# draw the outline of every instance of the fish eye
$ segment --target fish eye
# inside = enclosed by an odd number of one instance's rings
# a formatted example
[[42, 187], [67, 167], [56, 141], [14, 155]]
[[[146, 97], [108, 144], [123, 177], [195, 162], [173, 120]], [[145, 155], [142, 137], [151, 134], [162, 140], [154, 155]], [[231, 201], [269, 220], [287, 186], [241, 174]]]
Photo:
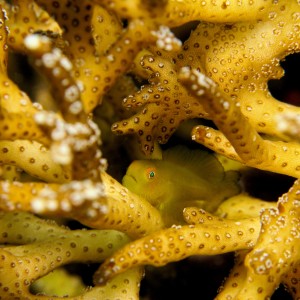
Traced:
[[152, 171], [150, 172], [149, 173], [149, 178], [154, 178], [155, 174], [155, 173], [156, 172]]
[[151, 168], [147, 169], [147, 175], [148, 179], [153, 179], [155, 176], [155, 169]]

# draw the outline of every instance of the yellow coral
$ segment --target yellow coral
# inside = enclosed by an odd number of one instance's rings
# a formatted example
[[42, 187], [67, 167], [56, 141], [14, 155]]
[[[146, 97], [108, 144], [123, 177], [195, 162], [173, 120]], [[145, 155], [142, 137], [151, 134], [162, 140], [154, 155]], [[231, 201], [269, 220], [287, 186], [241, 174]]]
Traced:
[[[12, 244], [2, 247], [0, 252], [1, 260], [0, 264], [1, 288], [2, 286], [0, 299], [14, 299], [22, 297], [18, 299], [45, 299], [45, 296], [32, 295], [30, 291], [30, 285], [38, 278], [46, 274], [55, 268], [74, 261], [89, 262], [101, 261], [105, 257], [114, 251], [114, 248], [119, 247], [129, 240], [124, 234], [116, 231], [78, 230], [72, 231], [68, 229], [60, 227], [54, 223], [50, 223], [26, 213], [2, 213], [0, 217], [1, 229], [1, 243]], [[141, 277], [141, 270], [136, 269], [124, 276], [117, 278], [111, 284], [104, 288], [95, 288], [77, 297], [70, 298], [73, 299], [91, 299], [96, 295], [102, 295], [108, 297], [116, 297], [124, 292], [135, 299], [137, 295], [138, 283]], [[120, 283], [128, 281], [129, 290]], [[20, 277], [20, 273], [26, 273], [26, 278]], [[5, 270], [8, 268], [12, 269], [8, 275]], [[46, 299], [53, 299], [50, 294]], [[33, 230], [35, 233], [34, 237], [32, 234]], [[55, 299], [65, 299], [63, 297]], [[12, 246], [16, 244], [20, 246]]]
[[241, 161], [252, 167], [297, 177], [299, 176], [300, 166], [299, 154], [298, 149], [298, 145], [293, 143], [287, 143], [280, 141], [274, 141], [264, 140], [240, 111], [239, 104], [220, 91], [214, 82], [201, 73], [195, 70], [190, 70], [187, 68], [182, 70], [181, 77], [183, 82], [194, 95], [200, 99], [205, 92], [207, 96], [203, 102], [204, 107], [213, 115], [213, 120], [226, 137], [236, 152]]
[[[299, 178], [299, 108], [275, 99], [268, 90], [268, 81], [283, 76], [280, 60], [300, 50], [299, 0], [214, 1], [166, 0], [160, 1], [84, 0], [62, 1], [27, 0], [1, 1], [0, 30], [0, 162], [1, 168], [0, 195], [0, 253], [0, 299], [53, 299], [52, 295], [45, 296], [33, 295], [29, 289], [32, 282], [64, 264], [74, 262], [84, 263], [105, 261], [94, 275], [96, 285], [108, 281], [105, 286], [95, 286], [70, 299], [137, 299], [144, 264], [159, 266], [193, 255], [213, 255], [236, 251], [236, 262], [216, 299], [268, 299], [281, 282], [295, 298], [299, 297], [299, 181], [276, 202], [266, 202], [243, 193], [228, 199], [217, 208], [215, 215], [180, 203], [178, 213], [183, 226], [169, 226], [161, 212], [140, 196], [133, 194], [106, 172], [107, 162], [103, 152], [121, 177], [132, 159], [143, 158], [147, 155], [160, 160], [162, 153], [157, 143], [166, 143], [181, 123], [189, 119], [206, 119], [192, 130], [190, 138], [215, 152], [238, 161], [241, 165]], [[26, 55], [36, 69], [47, 79], [55, 103], [53, 112], [42, 108], [43, 99], [37, 99], [37, 104], [9, 77], [7, 64], [14, 64], [8, 58], [8, 50]], [[89, 229], [72, 230], [38, 219], [32, 214], [76, 220]], [[108, 129], [111, 124], [114, 134], [136, 134], [144, 154], [137, 154], [136, 139], [117, 139]], [[46, 86], [37, 98], [50, 94]], [[97, 124], [101, 124], [105, 131], [103, 140]], [[177, 35], [179, 31], [183, 32], [181, 41]]]
[[149, 264], [156, 266], [161, 266], [173, 261], [177, 261], [192, 255], [213, 255], [240, 250], [249, 249], [255, 245], [260, 229], [260, 223], [259, 218], [251, 218], [237, 221], [231, 220], [220, 219], [210, 215], [201, 209], [185, 210], [185, 218], [187, 222], [194, 225], [176, 226], [160, 231], [154, 233], [127, 245], [104, 262], [95, 274], [95, 283], [102, 284], [117, 274], [121, 273], [134, 266]]

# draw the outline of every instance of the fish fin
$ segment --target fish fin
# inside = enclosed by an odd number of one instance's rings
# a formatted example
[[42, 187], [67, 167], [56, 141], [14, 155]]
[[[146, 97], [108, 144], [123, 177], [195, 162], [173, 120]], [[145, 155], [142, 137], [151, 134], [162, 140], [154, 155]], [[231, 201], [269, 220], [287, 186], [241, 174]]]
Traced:
[[217, 194], [217, 197], [212, 197], [210, 201], [207, 201], [204, 207], [205, 210], [212, 213], [218, 208], [221, 203], [227, 199], [232, 197], [240, 193], [241, 191], [241, 187], [239, 183], [240, 175], [241, 174], [237, 171], [230, 170], [225, 172], [225, 176], [224, 179], [221, 184], [219, 190]]
[[225, 172], [225, 177], [223, 181], [223, 187], [221, 191], [224, 195], [224, 200], [234, 196], [240, 193], [241, 191], [241, 186], [239, 182], [240, 176], [241, 176], [239, 172], [237, 171], [231, 170]]
[[222, 165], [219, 161], [213, 154], [208, 152], [204, 150], [196, 149], [191, 150], [186, 147], [182, 146], [176, 146], [163, 152], [163, 160], [166, 160], [176, 164], [178, 164], [187, 168], [196, 175], [202, 177], [211, 182], [214, 183], [220, 182], [225, 176], [224, 170]]

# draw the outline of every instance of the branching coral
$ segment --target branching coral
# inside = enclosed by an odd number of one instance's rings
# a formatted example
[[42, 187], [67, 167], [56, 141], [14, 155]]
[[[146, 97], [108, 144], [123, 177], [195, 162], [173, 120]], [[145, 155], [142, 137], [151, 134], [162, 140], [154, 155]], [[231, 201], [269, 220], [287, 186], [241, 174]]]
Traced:
[[183, 89], [178, 81], [175, 66], [169, 61], [160, 57], [155, 57], [149, 54], [141, 57], [140, 64], [142, 68], [146, 70], [150, 77], [149, 79], [150, 85], [144, 87], [134, 95], [129, 96], [123, 100], [124, 105], [129, 108], [137, 108], [146, 104], [140, 113], [136, 114], [127, 120], [116, 123], [112, 126], [113, 131], [119, 134], [131, 133], [136, 133], [145, 153], [150, 153], [154, 151], [154, 141], [156, 140], [160, 143], [166, 143], [170, 136], [177, 128], [182, 121], [193, 118], [207, 117], [200, 103], [194, 99]]
[[[201, 22], [186, 41], [181, 50], [171, 56], [167, 55], [168, 64], [175, 63], [173, 69], [178, 72], [181, 67], [188, 66], [199, 70], [217, 82], [221, 90], [232, 99], [240, 103], [242, 113], [246, 116], [259, 133], [263, 133], [281, 138], [288, 139], [288, 137], [277, 130], [277, 115], [284, 112], [299, 113], [299, 109], [278, 101], [271, 96], [267, 88], [267, 80], [279, 78], [283, 73], [279, 65], [280, 59], [299, 50], [299, 8], [296, 0], [285, 3], [279, 1], [268, 10], [263, 8], [264, 14], [253, 21], [246, 22], [242, 17], [238, 22], [221, 24]], [[167, 94], [169, 110], [176, 109], [183, 112], [175, 114], [171, 123], [167, 119], [159, 124], [160, 128], [166, 127], [165, 131], [169, 133], [175, 131], [174, 125], [190, 117], [183, 113], [188, 105], [193, 106], [192, 113], [194, 117], [197, 113], [208, 118], [213, 118], [206, 115], [208, 111], [204, 110], [201, 104], [195, 107], [194, 101], [189, 101], [181, 84], [176, 82], [177, 92]], [[168, 91], [168, 84], [163, 84], [164, 74], [164, 69], [156, 68], [151, 75], [163, 79], [156, 83], [156, 89]], [[147, 113], [145, 107], [143, 119], [151, 124], [151, 118], [152, 110]], [[145, 100], [146, 106], [152, 107], [153, 100], [147, 105], [147, 88], [143, 88], [142, 92]], [[160, 100], [157, 96], [157, 105], [161, 105], [166, 102], [163, 96]], [[118, 131], [123, 127], [128, 128], [127, 122], [119, 123]], [[159, 56], [166, 54], [153, 48], [152, 52]], [[266, 48], [272, 48], [272, 51], [264, 51], [264, 55], [259, 54]], [[159, 141], [165, 142], [169, 134], [164, 138], [158, 137]], [[157, 138], [156, 127], [152, 126], [154, 130], [153, 137]], [[150, 88], [155, 93], [152, 80]], [[155, 58], [163, 64], [161, 57]], [[145, 152], [152, 150], [144, 147]], [[181, 103], [187, 99], [188, 104]], [[179, 94], [181, 99], [177, 100]]]
[[5, 181], [1, 183], [1, 202], [0, 207], [4, 210], [14, 210], [19, 209], [35, 213], [74, 218], [84, 224], [93, 228], [108, 228], [122, 231], [133, 237], [139, 237], [162, 228], [163, 224], [162, 218], [157, 210], [146, 201], [131, 193], [107, 174], [102, 174], [103, 183], [96, 183], [90, 180], [78, 181], [74, 181], [64, 184], [26, 183], [13, 182], [12, 183]]
[[250, 299], [270, 297], [275, 289], [283, 279], [289, 290], [295, 292], [295, 299], [299, 296], [294, 287], [293, 281], [284, 280], [285, 277], [295, 278], [295, 271], [299, 262], [299, 180], [297, 180], [289, 192], [279, 199], [278, 205], [277, 209], [268, 209], [263, 212], [261, 216], [262, 227], [260, 236], [254, 248], [245, 257], [244, 265], [239, 267], [239, 275], [234, 277], [243, 276], [243, 280], [233, 291], [227, 294], [224, 290], [220, 299], [224, 299], [229, 295], [237, 299]]
[[[151, 264], [157, 266], [161, 266], [172, 261], [177, 261], [192, 255], [214, 255], [234, 251], [248, 249], [254, 245], [259, 234], [260, 228], [259, 218], [244, 219], [240, 221], [220, 219], [213, 216], [200, 209], [201, 210], [189, 208], [185, 210], [184, 214], [186, 221], [192, 225], [177, 226], [153, 233], [153, 234], [129, 244], [103, 263], [99, 271], [95, 275], [95, 281], [101, 283], [116, 274], [120, 273], [131, 267], [143, 264]], [[200, 225], [193, 225], [199, 223]]]
[[[165, 144], [184, 121], [191, 119], [205, 119], [191, 131], [191, 139], [216, 153], [238, 161], [246, 169], [253, 168], [300, 178], [299, 108], [275, 99], [268, 90], [268, 81], [283, 76], [280, 60], [300, 50], [300, 4], [297, 0], [215, 1], [166, 0], [162, 1], [82, 0], [45, 1], [41, 0], [1, 1], [0, 32], [0, 240], [0, 299], [63, 299], [62, 296], [33, 294], [30, 285], [55, 269], [54, 277], [64, 276], [57, 269], [71, 263], [103, 263], [94, 275], [94, 286], [77, 296], [65, 295], [72, 299], [137, 299], [144, 265], [160, 266], [195, 255], [213, 256], [229, 252], [236, 252], [234, 267], [219, 291], [216, 299], [269, 299], [279, 284], [283, 283], [295, 299], [299, 299], [299, 220], [299, 178], [287, 193], [271, 202], [253, 197], [245, 191], [236, 196], [238, 189], [221, 199], [209, 213], [198, 207], [186, 207], [185, 203], [200, 203], [202, 199], [182, 188], [180, 196], [170, 192], [162, 201], [169, 200], [170, 206], [160, 211], [152, 203], [128, 190], [106, 171], [107, 160], [113, 164], [116, 152], [121, 158], [122, 166], [114, 166], [122, 176], [131, 159], [150, 157], [164, 161], [166, 153], [159, 148], [158, 143]], [[43, 90], [53, 111], [43, 108], [39, 93], [33, 101], [8, 74], [8, 65], [15, 63], [7, 57], [10, 51], [27, 57], [37, 72], [36, 81], [45, 76], [49, 86]], [[71, 230], [33, 215], [62, 220], [75, 220], [87, 229]], [[215, 190], [203, 182], [207, 202], [227, 192], [220, 184]], [[119, 143], [114, 135], [136, 134], [142, 154], [136, 155], [135, 141]], [[218, 174], [208, 174], [220, 182], [227, 177], [219, 163]], [[39, 291], [44, 294], [55, 280], [47, 277], [42, 279], [46, 286]], [[167, 214], [176, 211], [181, 224]], [[31, 92], [35, 88], [33, 83], [26, 90]], [[176, 34], [183, 31], [182, 40]], [[106, 134], [102, 141], [101, 130]], [[180, 158], [172, 162], [178, 165]], [[209, 176], [204, 170], [202, 177]], [[173, 177], [172, 170], [166, 170]], [[107, 129], [112, 124], [112, 132]]]
[[[33, 296], [29, 290], [31, 284], [38, 278], [61, 265], [76, 261], [85, 262], [98, 262], [112, 253], [115, 249], [128, 242], [128, 238], [122, 233], [115, 231], [80, 230], [74, 231], [60, 227], [54, 223], [50, 223], [32, 216], [26, 213], [2, 213], [0, 221], [1, 225], [1, 243], [8, 244], [1, 249], [1, 265], [0, 269], [1, 279], [1, 294], [0, 299], [53, 299], [53, 297], [37, 296]], [[85, 295], [71, 298], [74, 299], [91, 299], [96, 296], [111, 297], [117, 297], [122, 294], [130, 299], [136, 298], [138, 290], [138, 285], [141, 275], [141, 270], [137, 269], [118, 279], [110, 285], [104, 288], [97, 288], [87, 291]], [[63, 299], [63, 297], [55, 297], [55, 299]], [[8, 275], [6, 269], [11, 269]], [[31, 235], [34, 229], [35, 235]], [[123, 284], [127, 281], [127, 287]], [[22, 274], [26, 274], [24, 278]]]
[[[265, 299], [270, 296], [282, 280], [293, 291], [293, 284], [283, 279], [285, 277], [293, 277], [296, 270], [294, 266], [299, 264], [299, 216], [298, 207], [299, 181], [296, 181], [290, 191], [279, 200], [278, 208], [270, 208], [265, 210], [260, 217], [248, 219], [232, 220], [219, 219], [208, 214], [204, 211], [191, 208], [185, 210], [184, 215], [187, 223], [194, 225], [176, 227], [157, 232], [147, 237], [131, 243], [116, 253], [104, 263], [95, 275], [95, 280], [100, 283], [117, 274], [123, 272], [128, 268], [139, 265], [148, 264], [158, 266], [163, 265], [171, 261], [176, 261], [195, 254], [215, 255], [229, 251], [239, 251], [254, 248], [245, 257], [241, 254], [242, 258], [236, 262], [236, 266], [232, 271], [232, 276], [228, 278], [223, 290], [217, 299], [226, 299], [230, 297], [236, 299]], [[245, 264], [241, 264], [245, 258]], [[232, 290], [232, 286], [237, 287]]]
[[[287, 144], [281, 141], [269, 141], [262, 138], [241, 112], [239, 106], [239, 102], [236, 102], [221, 92], [213, 81], [197, 71], [191, 71], [185, 68], [180, 75], [184, 83], [192, 92], [195, 96], [200, 98], [205, 93], [209, 96], [202, 102], [206, 109], [214, 116], [213, 120], [226, 137], [240, 158], [242, 162], [247, 162], [247, 166], [252, 166], [261, 169], [280, 173], [292, 176], [297, 177], [300, 170], [300, 165], [298, 148], [296, 144]], [[209, 132], [206, 132], [206, 137], [210, 138]], [[243, 132], [239, 129], [243, 127]]]
[[[119, 15], [126, 18], [134, 18], [138, 17], [148, 19], [153, 22], [160, 22], [169, 26], [178, 26], [195, 19], [198, 20], [222, 22], [231, 22], [249, 20], [256, 20], [266, 13], [267, 9], [271, 7], [272, 1], [267, 0], [265, 1], [242, 2], [230, 3], [217, 0], [210, 4], [204, 1], [195, 4], [193, 1], [187, 1], [179, 2], [175, 0], [167, 1], [150, 1], [152, 0], [142, 1], [136, 0], [129, 3], [126, 1], [118, 1], [102, 0], [100, 1], [94, 1], [104, 5], [118, 12]], [[151, 7], [151, 11], [149, 11], [149, 7]]]

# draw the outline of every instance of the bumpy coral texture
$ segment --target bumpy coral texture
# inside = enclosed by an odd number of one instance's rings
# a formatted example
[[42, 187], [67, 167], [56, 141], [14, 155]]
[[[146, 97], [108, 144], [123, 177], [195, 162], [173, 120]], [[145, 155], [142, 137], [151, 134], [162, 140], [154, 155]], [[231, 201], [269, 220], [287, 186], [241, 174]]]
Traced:
[[[281, 283], [295, 300], [300, 298], [299, 278], [300, 262], [299, 244], [300, 230], [300, 184], [299, 107], [279, 101], [272, 96], [267, 82], [285, 75], [280, 63], [286, 56], [300, 52], [300, 3], [296, 0], [211, 1], [141, 0], [126, 1], [120, 0], [21, 0], [10, 1], [0, 0], [0, 275], [0, 299], [11, 300], [66, 299], [138, 299], [145, 265], [162, 266], [192, 256], [213, 256], [234, 251], [236, 257], [233, 268], [216, 295], [216, 299], [269, 299]], [[204, 207], [184, 207], [180, 224], [171, 225], [165, 220], [174, 220], [144, 198], [123, 186], [118, 179], [132, 160], [165, 159], [159, 144], [166, 144], [183, 122], [195, 118], [199, 123], [187, 136], [199, 149], [207, 148], [222, 161], [232, 159], [237, 162], [224, 167], [226, 171], [257, 169], [296, 178], [292, 187], [278, 199], [268, 202], [250, 195], [243, 189], [240, 194], [233, 193], [221, 203], [211, 204], [214, 210], [207, 212]], [[14, 67], [14, 60], [8, 58], [16, 53], [26, 57], [36, 71], [35, 82], [30, 82], [26, 92], [10, 77], [9, 69]], [[98, 263], [99, 267], [93, 275], [93, 286], [89, 287], [79, 282], [75, 288], [66, 289], [55, 282], [64, 280], [70, 288], [74, 279], [62, 267], [77, 263], [85, 264]], [[75, 220], [81, 229], [71, 229], [57, 224]], [[177, 209], [181, 199], [170, 199], [170, 212]], [[183, 203], [193, 203], [186, 198]]]

